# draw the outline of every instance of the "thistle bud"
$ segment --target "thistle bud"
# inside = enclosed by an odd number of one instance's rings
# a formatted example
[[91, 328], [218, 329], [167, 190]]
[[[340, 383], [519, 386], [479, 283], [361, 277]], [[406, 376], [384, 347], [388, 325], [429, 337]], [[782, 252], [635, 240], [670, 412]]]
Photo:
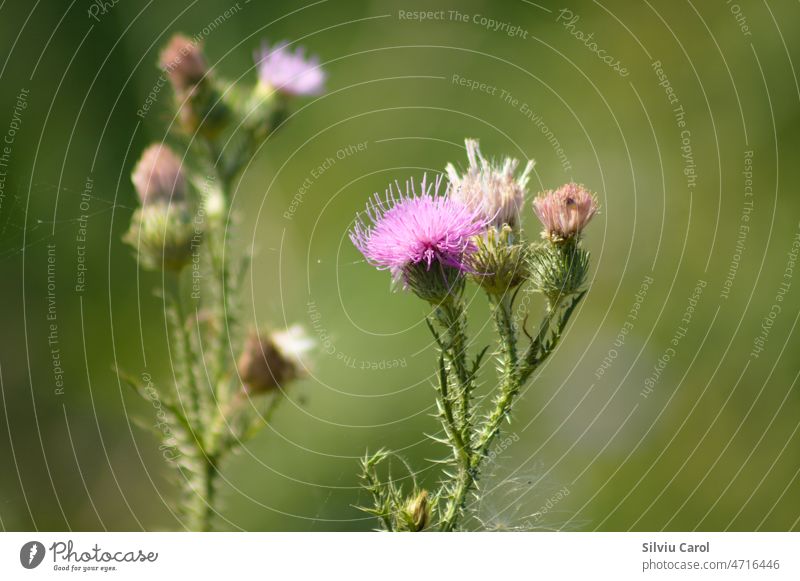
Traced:
[[300, 325], [295, 325], [285, 330], [269, 334], [253, 332], [247, 338], [243, 352], [238, 361], [238, 371], [246, 392], [252, 395], [266, 393], [279, 388], [303, 375], [305, 368], [301, 359], [313, 346], [313, 342]]
[[556, 307], [564, 298], [578, 293], [583, 289], [589, 269], [589, 253], [581, 247], [577, 238], [573, 237], [555, 244], [544, 242], [532, 248], [529, 257], [529, 267], [534, 288], [545, 296], [551, 309]]
[[544, 226], [542, 237], [557, 243], [578, 236], [597, 212], [598, 206], [595, 196], [581, 185], [573, 183], [569, 183], [557, 189], [541, 193], [533, 202], [534, 210], [537, 216]]
[[167, 202], [171, 201], [180, 202], [186, 198], [187, 183], [179, 157], [166, 145], [157, 143], [151, 145], [144, 150], [131, 175], [131, 179], [138, 195], [141, 204]]
[[230, 110], [221, 98], [220, 93], [211, 77], [201, 46], [184, 35], [176, 34], [160, 54], [160, 66], [167, 74], [173, 87], [177, 104], [179, 108], [179, 120], [184, 131], [188, 133], [200, 132], [206, 138], [215, 138], [230, 120]]
[[524, 283], [529, 276], [528, 245], [522, 243], [518, 240], [519, 236], [508, 224], [497, 230], [491, 227], [485, 235], [476, 237], [477, 251], [469, 257], [472, 277], [489, 295], [500, 296]]
[[140, 264], [145, 268], [152, 270], [162, 269], [179, 272], [191, 261], [193, 248], [202, 241], [202, 232], [197, 230], [192, 221], [191, 215], [184, 203], [170, 204], [148, 204], [136, 210], [132, 218], [130, 228], [122, 240], [135, 249]]
[[528, 161], [520, 174], [514, 176], [520, 161], [506, 157], [501, 165], [492, 163], [481, 155], [478, 139], [465, 139], [469, 165], [467, 169], [461, 176], [452, 164], [447, 165], [446, 170], [452, 189], [451, 196], [461, 201], [473, 210], [479, 211], [490, 224], [499, 230], [505, 224], [516, 230], [520, 224], [520, 213], [523, 208], [528, 180], [534, 165], [534, 160]]
[[429, 493], [425, 490], [423, 490], [409, 500], [403, 512], [403, 519], [405, 522], [405, 530], [412, 532], [419, 532], [425, 529], [430, 522], [431, 510], [429, 499]]
[[184, 35], [175, 34], [160, 54], [160, 66], [167, 74], [176, 92], [183, 92], [202, 81], [208, 73], [208, 68], [200, 45]]
[[184, 91], [176, 93], [176, 101], [179, 108], [179, 117], [180, 125], [184, 132], [191, 134], [197, 132], [207, 138], [212, 139], [218, 136], [221, 131], [226, 127], [231, 118], [231, 111], [226, 102], [221, 99], [220, 93], [210, 81], [191, 86]]

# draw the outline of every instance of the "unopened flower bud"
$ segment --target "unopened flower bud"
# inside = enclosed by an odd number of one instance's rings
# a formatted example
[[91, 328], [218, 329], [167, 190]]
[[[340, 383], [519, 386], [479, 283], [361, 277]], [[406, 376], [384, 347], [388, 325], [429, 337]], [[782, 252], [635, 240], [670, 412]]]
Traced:
[[532, 160], [528, 161], [520, 174], [515, 176], [519, 163], [517, 159], [505, 158], [501, 165], [490, 162], [481, 153], [477, 139], [465, 139], [469, 165], [467, 169], [461, 176], [452, 164], [447, 165], [446, 170], [452, 190], [450, 195], [466, 204], [469, 208], [479, 211], [496, 229], [506, 225], [518, 230], [520, 223], [520, 213], [523, 207], [528, 180], [534, 165]]
[[238, 361], [238, 371], [246, 392], [252, 395], [266, 393], [278, 388], [283, 388], [289, 382], [303, 375], [305, 369], [302, 358], [313, 346], [313, 340], [308, 337], [301, 326], [295, 325], [285, 330], [269, 334], [253, 332], [248, 336], [243, 352]]
[[493, 296], [500, 296], [509, 291], [514, 289], [527, 280], [529, 273], [528, 252], [529, 246], [518, 240], [519, 234], [514, 232], [509, 225], [505, 225], [501, 230], [490, 228], [484, 236], [476, 236], [477, 251], [470, 256], [470, 262], [472, 278], [489, 294]]
[[174, 202], [180, 202], [186, 198], [187, 182], [183, 172], [180, 158], [166, 145], [157, 143], [151, 145], [144, 150], [132, 173], [131, 178], [142, 206], [147, 203]]
[[184, 132], [191, 134], [197, 132], [207, 138], [212, 139], [218, 136], [223, 129], [227, 126], [231, 118], [231, 111], [226, 102], [221, 98], [220, 93], [212, 81], [190, 86], [186, 91], [176, 92], [176, 102], [179, 109], [179, 117], [180, 125]]
[[123, 240], [135, 249], [140, 264], [145, 268], [152, 270], [162, 269], [179, 272], [191, 261], [193, 248], [202, 242], [202, 232], [197, 230], [187, 207], [183, 202], [176, 204], [148, 204], [136, 210], [133, 215], [130, 228]]
[[535, 213], [544, 226], [542, 236], [554, 242], [560, 242], [579, 235], [599, 209], [595, 196], [581, 185], [573, 183], [569, 183], [557, 189], [542, 193], [533, 202]]
[[529, 267], [534, 288], [546, 296], [550, 308], [555, 308], [562, 300], [583, 290], [589, 269], [589, 253], [582, 247], [577, 238], [573, 237], [554, 244], [543, 242], [533, 247], [529, 256]]
[[408, 530], [412, 532], [418, 532], [424, 530], [430, 522], [431, 510], [429, 500], [429, 495], [426, 490], [422, 490], [415, 496], [411, 498], [405, 508], [405, 519], [407, 522]]
[[160, 54], [160, 66], [167, 74], [173, 87], [179, 111], [178, 119], [183, 130], [189, 134], [197, 132], [208, 138], [215, 138], [231, 119], [230, 110], [224, 102], [214, 80], [210, 74], [201, 45], [181, 34], [176, 34]]
[[160, 54], [160, 66], [167, 74], [176, 92], [182, 92], [202, 81], [208, 72], [207, 64], [200, 45], [184, 35], [175, 34]]

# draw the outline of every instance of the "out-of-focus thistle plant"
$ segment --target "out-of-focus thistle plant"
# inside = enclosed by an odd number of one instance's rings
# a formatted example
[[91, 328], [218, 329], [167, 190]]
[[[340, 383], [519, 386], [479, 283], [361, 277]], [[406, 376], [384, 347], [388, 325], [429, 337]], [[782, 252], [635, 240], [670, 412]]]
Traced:
[[237, 292], [251, 261], [248, 253], [238, 256], [229, 241], [235, 231], [235, 217], [228, 214], [232, 183], [254, 152], [286, 117], [292, 96], [322, 93], [325, 76], [316, 59], [304, 59], [301, 50], [290, 54], [283, 44], [272, 50], [266, 47], [256, 55], [258, 81], [247, 89], [219, 79], [209, 67], [201, 46], [185, 36], [175, 35], [160, 54], [160, 66], [169, 79], [175, 95], [176, 119], [174, 140], [184, 154], [183, 158], [163, 142], [146, 147], [131, 176], [140, 204], [123, 239], [133, 248], [141, 268], [162, 272], [164, 304], [170, 331], [169, 353], [174, 372], [174, 386], [169, 389], [119, 371], [121, 378], [163, 411], [156, 430], [167, 459], [177, 468], [181, 493], [178, 508], [185, 527], [191, 530], [211, 530], [219, 508], [216, 492], [220, 463], [268, 423], [291, 383], [305, 375], [305, 356], [314, 345], [299, 325], [273, 332], [248, 328], [243, 321]]
[[[377, 467], [392, 455], [383, 449], [362, 459], [362, 484], [372, 497], [373, 505], [362, 509], [377, 516], [381, 529], [390, 531], [459, 530], [468, 511], [470, 498], [481, 499], [480, 473], [504, 421], [509, 421], [519, 391], [539, 366], [554, 352], [569, 320], [583, 296], [590, 258], [581, 241], [581, 233], [598, 209], [595, 196], [575, 183], [541, 194], [534, 202], [534, 209], [544, 226], [541, 241], [525, 241], [521, 219], [532, 160], [517, 174], [518, 160], [507, 158], [499, 165], [482, 157], [477, 140], [466, 139], [469, 167], [460, 174], [451, 163], [445, 168], [450, 182], [442, 194], [441, 177], [432, 185], [423, 178], [419, 192], [410, 180], [404, 192], [391, 186], [384, 197], [374, 196], [350, 233], [351, 240], [371, 265], [391, 272], [394, 282], [430, 303], [432, 311], [427, 321], [438, 349], [436, 396], [437, 416], [443, 428], [440, 436], [432, 437], [450, 449], [438, 488], [434, 491], [421, 490], [414, 479], [412, 490], [404, 490], [400, 480], [392, 476], [382, 477]], [[488, 295], [497, 334], [498, 383], [483, 402], [474, 397], [476, 378], [489, 346], [471, 356], [464, 291], [468, 279], [480, 286]], [[540, 323], [531, 336], [526, 327], [528, 315], [520, 322], [513, 317], [515, 298], [525, 285], [544, 296], [545, 303]]]

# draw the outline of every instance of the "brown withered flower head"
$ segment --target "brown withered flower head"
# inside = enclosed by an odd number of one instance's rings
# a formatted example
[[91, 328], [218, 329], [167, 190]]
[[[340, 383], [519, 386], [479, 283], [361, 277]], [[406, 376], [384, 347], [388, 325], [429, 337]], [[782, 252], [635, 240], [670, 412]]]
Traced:
[[313, 347], [313, 342], [300, 325], [295, 325], [285, 330], [271, 333], [259, 333], [254, 331], [249, 334], [243, 352], [238, 361], [238, 371], [246, 392], [251, 395], [266, 393], [279, 388], [284, 388], [286, 384], [302, 376], [306, 370], [301, 358]]

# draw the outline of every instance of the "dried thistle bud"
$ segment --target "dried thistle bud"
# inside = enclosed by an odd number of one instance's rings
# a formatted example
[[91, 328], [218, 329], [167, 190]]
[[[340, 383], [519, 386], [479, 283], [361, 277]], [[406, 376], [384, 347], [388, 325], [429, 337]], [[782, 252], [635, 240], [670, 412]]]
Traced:
[[542, 193], [533, 202], [535, 213], [544, 226], [542, 237], [555, 242], [563, 241], [579, 235], [596, 213], [598, 209], [598, 204], [595, 196], [581, 185], [573, 183], [563, 185], [557, 189]]
[[183, 92], [193, 85], [200, 83], [209, 71], [200, 45], [184, 35], [175, 34], [160, 54], [160, 66], [167, 74], [176, 92]]
[[293, 325], [287, 329], [269, 334], [254, 331], [249, 334], [243, 352], [238, 361], [238, 371], [246, 392], [253, 395], [270, 392], [275, 389], [284, 387], [287, 383], [303, 375], [305, 368], [301, 359], [313, 346], [313, 340], [308, 337], [301, 325]]
[[405, 519], [407, 522], [408, 530], [412, 532], [418, 532], [424, 530], [430, 522], [431, 510], [429, 499], [429, 495], [426, 490], [422, 490], [415, 496], [411, 498], [405, 508]]
[[202, 232], [193, 224], [191, 215], [185, 203], [169, 204], [148, 204], [136, 210], [132, 218], [130, 228], [122, 240], [135, 249], [138, 261], [145, 268], [152, 270], [166, 270], [179, 272], [191, 261], [193, 249], [202, 242]]
[[144, 150], [131, 175], [131, 179], [138, 195], [141, 204], [173, 201], [178, 203], [186, 198], [187, 182], [183, 172], [180, 158], [166, 145], [157, 143], [151, 145]]
[[477, 139], [465, 139], [469, 165], [464, 174], [459, 174], [452, 163], [447, 165], [446, 170], [452, 188], [451, 196], [459, 200], [472, 209], [480, 212], [491, 225], [498, 229], [506, 225], [518, 230], [520, 223], [520, 213], [523, 207], [529, 176], [534, 166], [534, 160], [528, 161], [520, 174], [514, 176], [520, 161], [508, 157], [504, 159], [502, 165], [493, 163], [482, 156]]

